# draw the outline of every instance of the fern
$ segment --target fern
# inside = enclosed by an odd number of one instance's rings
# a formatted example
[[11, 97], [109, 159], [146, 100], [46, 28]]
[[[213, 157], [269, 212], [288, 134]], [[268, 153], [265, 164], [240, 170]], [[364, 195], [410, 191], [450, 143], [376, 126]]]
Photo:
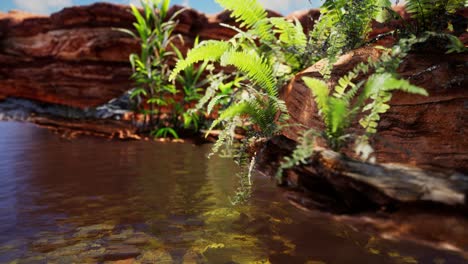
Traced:
[[446, 29], [448, 25], [450, 19], [449, 15], [455, 13], [455, 11], [468, 5], [466, 0], [407, 0], [406, 2], [405, 9], [416, 19], [417, 23], [417, 32], [420, 33], [426, 31], [435, 31], [439, 32]]
[[269, 18], [271, 23], [275, 28], [274, 32], [279, 34], [279, 41], [283, 43], [288, 46], [296, 47], [298, 52], [303, 52], [307, 44], [307, 36], [303, 33], [303, 28], [299, 21], [296, 19], [294, 23], [288, 21], [281, 17], [276, 17], [274, 18]]
[[236, 104], [232, 105], [223, 111], [218, 118], [214, 121], [209, 129], [208, 133], [212, 130], [220, 123], [223, 121], [227, 121], [239, 116], [246, 114], [249, 114], [251, 110], [249, 106], [248, 102], [243, 102]]
[[228, 148], [233, 145], [233, 141], [236, 127], [240, 125], [241, 123], [240, 119], [238, 118], [233, 118], [230, 122], [226, 122], [226, 124], [223, 129], [218, 136], [217, 140], [213, 146], [211, 152], [208, 156], [209, 157], [210, 157], [216, 153], [218, 153], [220, 149], [224, 146], [227, 146]]
[[230, 48], [230, 44], [226, 42], [213, 40], [208, 40], [210, 41], [205, 41], [201, 43], [196, 47], [190, 50], [187, 55], [185, 59], [178, 61], [169, 78], [170, 81], [175, 80], [176, 76], [182, 71], [189, 66], [201, 61], [218, 61], [225, 52]]
[[318, 107], [320, 116], [321, 116], [326, 126], [326, 130], [324, 136], [327, 140], [330, 147], [335, 150], [339, 150], [342, 146], [346, 137], [344, 130], [349, 126], [349, 121], [354, 117], [350, 116], [356, 112], [348, 110], [350, 106], [350, 101], [342, 98], [334, 97], [329, 95], [329, 89], [327, 84], [321, 80], [308, 77], [303, 77], [303, 80], [313, 93], [314, 99]]
[[[353, 70], [343, 77], [338, 80], [338, 84], [334, 87], [332, 97], [326, 83], [320, 80], [307, 77], [303, 77], [303, 80], [313, 93], [314, 98], [320, 114], [326, 126], [326, 130], [323, 136], [327, 139], [329, 146], [338, 151], [343, 145], [349, 136], [346, 131], [358, 112], [362, 112], [364, 115], [359, 121], [360, 125], [364, 128], [365, 134], [360, 138], [357, 151], [362, 153], [363, 146], [368, 140], [369, 136], [376, 133], [381, 114], [386, 113], [390, 108], [389, 102], [392, 97], [392, 92], [398, 90], [419, 95], [428, 96], [428, 94], [424, 89], [411, 84], [406, 80], [398, 78], [396, 71], [401, 61], [406, 55], [414, 44], [426, 40], [415, 38], [413, 39], [400, 41], [400, 45], [396, 47], [391, 52], [384, 53], [379, 60], [375, 61], [369, 60], [368, 64], [362, 63], [358, 64]], [[368, 73], [372, 68], [375, 72], [365, 82], [361, 81], [356, 84], [352, 81], [362, 73]], [[370, 100], [365, 106], [364, 103], [366, 100]], [[358, 94], [359, 89], [363, 90]]]
[[277, 181], [282, 179], [284, 169], [288, 169], [301, 164], [307, 164], [307, 160], [313, 155], [314, 151], [316, 138], [318, 134], [314, 129], [310, 129], [305, 131], [298, 137], [298, 144], [292, 153], [290, 157], [285, 157], [283, 161], [281, 162], [276, 174]]
[[[212, 111], [219, 101], [225, 102], [229, 98], [229, 106], [225, 109], [218, 109], [220, 116], [212, 124], [210, 130], [221, 124], [227, 129], [232, 129], [233, 123], [249, 125], [262, 136], [268, 136], [277, 132], [280, 126], [277, 122], [283, 122], [287, 117], [287, 110], [284, 102], [278, 99], [278, 89], [293, 75], [304, 68], [305, 63], [310, 61], [302, 56], [309, 44], [301, 24], [297, 20], [292, 22], [282, 18], [267, 18], [267, 13], [261, 6], [257, 0], [216, 0], [226, 9], [232, 11], [231, 16], [241, 23], [245, 30], [231, 26], [227, 26], [238, 32], [231, 40], [225, 42], [219, 41], [209, 41], [201, 44], [189, 52], [186, 58], [178, 62], [170, 77], [174, 79], [177, 74], [189, 66], [201, 61], [219, 62], [223, 66], [233, 66], [246, 78], [229, 94], [218, 94], [216, 86], [221, 87], [221, 83], [211, 85], [196, 107], [199, 108], [207, 105], [208, 113]], [[232, 133], [222, 132], [221, 142], [232, 142]], [[214, 148], [215, 152], [219, 149], [219, 145]]]
[[232, 11], [231, 15], [239, 22], [241, 22], [241, 27], [245, 26], [250, 27], [254, 26], [257, 22], [267, 17], [267, 13], [257, 0], [244, 0], [240, 1], [226, 0], [214, 0], [219, 4], [225, 9]]
[[422, 88], [412, 85], [406, 80], [398, 79], [390, 73], [381, 73], [370, 76], [366, 84], [363, 92], [366, 98], [371, 98], [372, 100], [370, 103], [363, 107], [363, 112], [369, 111], [369, 113], [362, 118], [359, 122], [367, 134], [373, 134], [377, 132], [377, 127], [380, 120], [380, 115], [388, 111], [390, 107], [388, 104], [392, 97], [391, 91], [400, 90], [409, 93], [422, 95], [428, 97], [428, 93]]
[[331, 65], [335, 62], [338, 55], [349, 50], [356, 48], [364, 44], [368, 34], [371, 30], [371, 23], [373, 19], [382, 22], [386, 17], [385, 15], [392, 3], [388, 0], [328, 0], [321, 6], [321, 16], [311, 33], [311, 41], [316, 44], [314, 50], [315, 62], [323, 58], [327, 58], [329, 62], [329, 66], [321, 73], [327, 77], [330, 73], [331, 69]]
[[225, 52], [221, 58], [221, 65], [225, 66], [232, 65], [248, 76], [249, 79], [266, 90], [269, 94], [273, 96], [277, 96], [276, 79], [275, 81], [273, 70], [271, 65], [265, 59], [261, 58], [258, 54], [254, 52], [239, 51], [229, 51]]

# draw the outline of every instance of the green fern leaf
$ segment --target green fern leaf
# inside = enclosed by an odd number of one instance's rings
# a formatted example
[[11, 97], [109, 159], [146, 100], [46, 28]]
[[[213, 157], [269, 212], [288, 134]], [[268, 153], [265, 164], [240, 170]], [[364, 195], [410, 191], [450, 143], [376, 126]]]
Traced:
[[275, 26], [274, 32], [279, 34], [279, 40], [288, 46], [293, 46], [297, 48], [299, 53], [304, 52], [307, 43], [307, 36], [303, 33], [303, 28], [299, 21], [295, 20], [295, 23], [292, 23], [281, 17], [269, 18], [271, 23]]
[[213, 130], [217, 125], [223, 121], [225, 121], [241, 115], [246, 113], [248, 108], [250, 107], [247, 102], [240, 102], [242, 103], [232, 105], [223, 111], [220, 115], [212, 124], [208, 130], [206, 136], [208, 135], [209, 131]]
[[227, 97], [227, 95], [219, 94], [221, 95], [218, 95], [212, 98], [208, 105], [207, 106], [207, 113], [209, 114], [211, 113], [213, 109], [220, 100]]
[[329, 106], [328, 102], [329, 94], [329, 90], [328, 86], [324, 81], [314, 78], [306, 77], [302, 78], [306, 85], [310, 88], [313, 93], [314, 99], [324, 119], [325, 123], [329, 124], [329, 119], [328, 115], [329, 111]]
[[329, 102], [331, 111], [330, 112], [330, 122], [331, 134], [335, 135], [339, 135], [341, 134], [342, 128], [346, 127], [347, 120], [346, 120], [349, 112], [348, 109], [348, 105], [346, 101], [337, 98], [331, 97]]
[[190, 50], [187, 54], [186, 58], [178, 61], [169, 78], [170, 81], [174, 81], [178, 73], [179, 73], [189, 66], [201, 61], [218, 61], [223, 54], [232, 46], [227, 42], [212, 40], [208, 40], [210, 41], [205, 41], [201, 43], [196, 47]]
[[369, 78], [366, 85], [370, 87], [371, 93], [376, 93], [377, 91], [382, 89], [386, 91], [400, 90], [408, 93], [417, 94], [421, 95], [428, 96], [428, 94], [426, 90], [417, 86], [410, 84], [408, 80], [403, 79], [399, 79], [395, 78], [392, 74], [388, 73], [384, 73], [380, 74], [375, 74], [370, 77]]
[[236, 21], [241, 22], [241, 27], [245, 26], [250, 27], [254, 26], [257, 22], [267, 17], [267, 13], [260, 3], [256, 0], [214, 0], [219, 4], [225, 9], [232, 11], [231, 17], [236, 18]]
[[228, 51], [222, 55], [221, 60], [221, 65], [226, 66], [230, 65], [234, 66], [241, 72], [247, 75], [251, 81], [261, 87], [271, 96], [277, 97], [278, 93], [275, 80], [272, 66], [270, 65], [268, 61], [260, 57], [257, 53], [253, 52], [239, 51]]

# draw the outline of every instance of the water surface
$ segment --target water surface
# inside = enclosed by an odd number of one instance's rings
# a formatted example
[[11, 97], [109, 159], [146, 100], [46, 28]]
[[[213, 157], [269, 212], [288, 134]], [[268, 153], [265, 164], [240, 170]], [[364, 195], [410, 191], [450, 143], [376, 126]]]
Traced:
[[463, 259], [450, 252], [436, 250], [407, 242], [386, 241], [325, 218], [319, 214], [315, 216], [301, 211], [289, 204], [270, 180], [259, 176], [254, 179], [255, 187], [249, 203], [243, 206], [233, 206], [230, 201], [236, 189], [239, 168], [229, 159], [213, 158], [208, 161], [209, 145], [176, 144], [132, 141], [110, 141], [100, 138], [81, 138], [69, 140], [30, 124], [2, 122], [0, 129], [0, 263], [99, 263], [130, 258], [142, 263], [339, 263], [431, 263], [438, 264], [466, 263]]

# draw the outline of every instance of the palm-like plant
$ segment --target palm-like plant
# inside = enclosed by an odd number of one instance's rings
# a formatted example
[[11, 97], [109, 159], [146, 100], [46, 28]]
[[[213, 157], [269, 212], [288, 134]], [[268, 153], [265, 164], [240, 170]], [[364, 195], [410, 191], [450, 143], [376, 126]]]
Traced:
[[134, 25], [136, 32], [125, 29], [119, 29], [139, 40], [141, 48], [140, 54], [130, 54], [130, 61], [133, 71], [132, 78], [137, 86], [132, 92], [131, 97], [143, 98], [145, 103], [149, 104], [150, 110], [144, 112], [150, 116], [150, 128], [159, 128], [162, 124], [160, 117], [162, 107], [172, 103], [166, 99], [167, 95], [171, 95], [176, 93], [175, 85], [169, 81], [170, 68], [168, 63], [174, 56], [171, 46], [174, 39], [178, 35], [172, 35], [177, 23], [175, 19], [179, 12], [174, 13], [171, 17], [168, 17], [168, 11], [171, 0], [141, 0], [141, 4], [143, 8], [142, 12], [132, 5], [131, 9], [136, 21]]

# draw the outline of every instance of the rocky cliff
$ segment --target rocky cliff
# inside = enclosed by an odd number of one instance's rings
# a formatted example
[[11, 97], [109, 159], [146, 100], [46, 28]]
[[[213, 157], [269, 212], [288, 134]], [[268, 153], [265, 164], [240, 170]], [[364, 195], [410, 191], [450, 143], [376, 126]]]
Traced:
[[[66, 105], [81, 108], [94, 107], [104, 103], [130, 89], [132, 85], [130, 80], [131, 70], [128, 61], [129, 54], [139, 50], [137, 41], [114, 29], [121, 28], [133, 29], [134, 19], [128, 6], [100, 3], [94, 5], [67, 8], [50, 16], [39, 16], [20, 12], [0, 13], [0, 98], [10, 97], [19, 97], [49, 103]], [[231, 29], [219, 25], [220, 23], [235, 24], [226, 12], [211, 16], [189, 9], [177, 16], [179, 23], [175, 31], [183, 36], [184, 43], [176, 43], [183, 51], [192, 46], [196, 35], [203, 39], [229, 39], [234, 33]], [[180, 10], [181, 6], [173, 6], [169, 12]], [[280, 15], [270, 11], [271, 17]]]

